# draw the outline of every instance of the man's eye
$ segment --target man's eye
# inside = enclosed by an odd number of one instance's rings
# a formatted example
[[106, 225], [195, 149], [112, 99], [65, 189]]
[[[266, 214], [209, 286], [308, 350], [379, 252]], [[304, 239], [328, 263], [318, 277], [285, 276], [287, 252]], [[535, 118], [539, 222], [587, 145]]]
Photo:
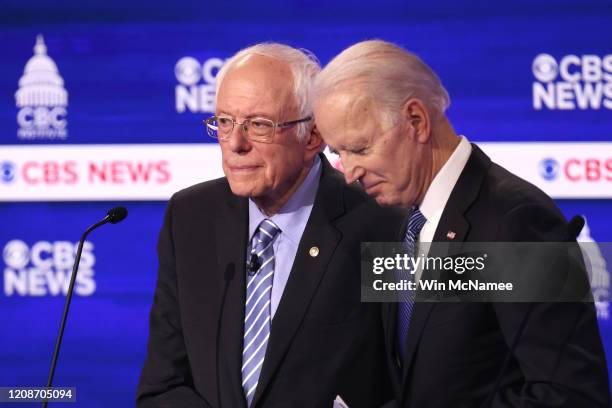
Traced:
[[251, 120], [250, 123], [253, 128], [258, 129], [270, 128], [271, 126], [271, 124], [269, 122], [261, 120]]
[[217, 121], [219, 125], [224, 127], [232, 124], [232, 120], [228, 118], [220, 117], [216, 119], [218, 120]]
[[363, 147], [364, 148], [359, 148], [353, 149], [352, 148], [351, 153], [358, 155], [362, 155], [366, 153], [367, 152], [367, 148]]

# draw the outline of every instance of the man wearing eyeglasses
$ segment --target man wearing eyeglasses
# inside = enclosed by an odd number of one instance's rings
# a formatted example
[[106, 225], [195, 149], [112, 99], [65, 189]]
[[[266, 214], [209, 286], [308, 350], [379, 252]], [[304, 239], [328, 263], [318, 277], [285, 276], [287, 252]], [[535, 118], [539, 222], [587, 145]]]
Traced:
[[239, 52], [228, 61], [217, 77], [216, 115], [204, 121], [208, 136], [219, 140], [226, 177], [194, 186], [175, 194], [169, 203], [159, 242], [159, 277], [151, 314], [148, 354], [138, 388], [138, 407], [330, 407], [343, 401], [352, 407], [373, 407], [389, 399], [389, 385], [386, 369], [379, 305], [360, 302], [360, 241], [395, 241], [401, 214], [381, 208], [356, 186], [347, 186], [321, 153], [322, 141], [313, 124], [309, 88], [320, 67], [310, 55], [282, 44], [260, 44]]

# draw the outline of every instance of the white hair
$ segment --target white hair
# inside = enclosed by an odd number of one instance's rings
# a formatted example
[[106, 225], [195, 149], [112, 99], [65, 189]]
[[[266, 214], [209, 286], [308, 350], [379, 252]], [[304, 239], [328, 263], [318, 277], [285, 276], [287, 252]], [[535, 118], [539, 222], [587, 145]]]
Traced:
[[402, 106], [411, 98], [416, 98], [422, 101], [428, 111], [434, 118], [444, 113], [450, 104], [450, 99], [448, 93], [437, 76], [430, 67], [415, 55], [391, 43], [380, 40], [370, 40], [358, 43], [346, 49], [328, 63], [317, 77], [313, 89], [313, 96], [318, 99], [341, 89], [343, 85], [359, 92], [364, 92], [364, 96], [373, 102], [380, 115], [380, 119], [389, 126], [394, 125], [399, 118]]
[[[241, 50], [229, 59], [220, 70], [216, 78], [216, 95], [218, 95], [220, 87], [225, 76], [234, 66], [246, 58], [251, 55], [259, 55], [279, 60], [287, 63], [292, 73], [293, 79], [293, 92], [295, 96], [299, 115], [299, 118], [288, 118], [288, 120], [298, 119], [303, 117], [312, 116], [312, 109], [311, 88], [315, 77], [321, 70], [320, 63], [314, 54], [305, 49], [297, 49], [284, 44], [274, 43], [261, 43]], [[305, 141], [307, 134], [314, 125], [314, 120], [298, 124], [297, 137], [299, 141]]]

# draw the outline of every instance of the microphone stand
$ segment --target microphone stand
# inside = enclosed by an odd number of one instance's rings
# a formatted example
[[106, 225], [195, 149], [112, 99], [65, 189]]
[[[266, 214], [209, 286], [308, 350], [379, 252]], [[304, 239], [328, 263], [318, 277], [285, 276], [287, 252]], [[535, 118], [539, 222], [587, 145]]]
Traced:
[[[117, 208], [114, 208], [100, 221], [89, 227], [83, 234], [79, 242], [73, 267], [71, 277], [62, 315], [59, 331], [56, 342], [46, 388], [51, 388], [57, 362], [64, 331], [75, 283], [83, 247], [86, 237], [95, 229], [107, 223], [116, 223], [122, 220], [127, 215], [127, 211], [124, 209], [119, 211], [120, 215], [117, 215]], [[47, 398], [43, 403], [43, 408], [47, 408], [48, 402]]]

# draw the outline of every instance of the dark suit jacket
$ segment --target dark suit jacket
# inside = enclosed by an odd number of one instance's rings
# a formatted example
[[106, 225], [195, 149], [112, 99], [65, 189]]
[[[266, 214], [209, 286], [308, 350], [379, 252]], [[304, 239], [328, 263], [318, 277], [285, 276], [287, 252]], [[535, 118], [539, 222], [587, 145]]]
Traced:
[[[375, 407], [392, 397], [385, 359], [380, 304], [360, 303], [360, 241], [389, 241], [395, 239], [403, 218], [398, 212], [380, 208], [358, 188], [346, 185], [342, 176], [322, 157], [323, 166], [321, 179], [314, 205], [298, 249], [291, 273], [271, 327], [271, 334], [253, 405], [259, 407], [330, 407], [338, 394], [353, 407]], [[246, 407], [241, 377], [245, 287], [245, 255], [248, 237], [248, 200], [232, 195], [227, 179], [218, 179], [191, 187], [176, 194], [169, 203], [159, 241], [159, 276], [151, 313], [148, 353], [137, 391], [137, 407]], [[309, 256], [309, 249], [316, 245], [320, 251], [317, 257]]]
[[[383, 305], [383, 323], [385, 327], [388, 362], [398, 405], [402, 407], [478, 408], [490, 398], [505, 358], [509, 358], [492, 405], [488, 402], [486, 406], [503, 407], [611, 407], [606, 363], [592, 303], [416, 303], [411, 321], [404, 364], [400, 370], [396, 358], [396, 304]], [[557, 242], [567, 240], [566, 221], [551, 199], [535, 187], [493, 163], [476, 145], [449, 199], [434, 236], [433, 242], [449, 241], [447, 231], [455, 231], [454, 242]], [[526, 314], [528, 318], [512, 357], [508, 352]]]

